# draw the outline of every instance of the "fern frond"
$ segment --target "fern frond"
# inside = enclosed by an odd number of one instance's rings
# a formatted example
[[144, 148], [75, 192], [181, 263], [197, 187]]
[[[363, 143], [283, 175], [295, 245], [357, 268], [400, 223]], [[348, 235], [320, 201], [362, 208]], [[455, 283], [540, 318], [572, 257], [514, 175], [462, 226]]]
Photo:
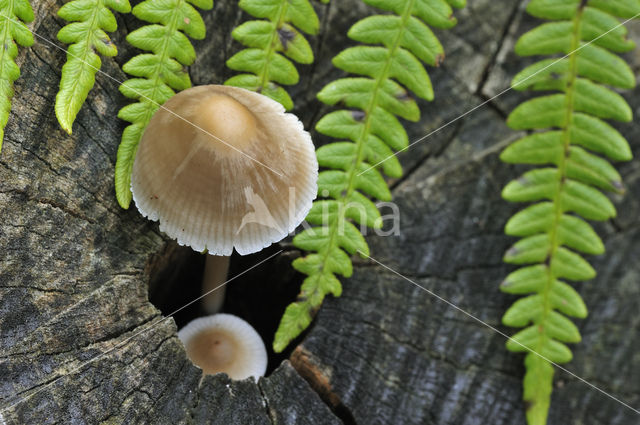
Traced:
[[132, 12], [138, 19], [151, 23], [132, 32], [127, 37], [127, 41], [134, 47], [151, 52], [136, 55], [123, 66], [123, 70], [134, 77], [124, 82], [120, 87], [121, 93], [127, 97], [138, 101], [121, 108], [117, 117], [132, 123], [124, 129], [118, 152], [115, 173], [115, 185], [117, 200], [122, 208], [128, 208], [132, 198], [130, 187], [131, 172], [138, 144], [145, 128], [155, 111], [166, 101], [175, 94], [174, 90], [182, 90], [191, 87], [191, 81], [185, 67], [193, 63], [196, 53], [187, 36], [199, 40], [205, 37], [205, 25], [201, 16], [193, 6], [203, 9], [210, 9], [214, 6], [212, 0], [146, 0], [134, 7]]
[[240, 0], [239, 7], [252, 16], [266, 19], [245, 22], [232, 31], [233, 38], [248, 47], [231, 57], [226, 63], [229, 68], [243, 73], [230, 78], [224, 84], [240, 87], [261, 93], [279, 102], [288, 110], [293, 109], [293, 102], [286, 90], [279, 85], [295, 85], [299, 79], [299, 75], [292, 61], [303, 64], [311, 64], [314, 58], [311, 47], [301, 32], [313, 35], [317, 33], [319, 24], [318, 17], [308, 0]]
[[58, 121], [63, 129], [71, 135], [73, 123], [88, 94], [95, 82], [95, 75], [101, 66], [101, 60], [96, 52], [104, 56], [112, 57], [117, 55], [117, 49], [105, 31], [112, 32], [117, 29], [116, 20], [110, 9], [123, 13], [128, 13], [132, 8], [127, 0], [74, 0], [67, 3], [59, 9], [58, 16], [70, 22], [59, 31], [57, 35], [58, 40], [66, 44], [70, 44], [67, 54], [67, 60], [62, 69], [60, 84], [55, 103], [55, 111]]
[[408, 137], [397, 116], [414, 122], [420, 118], [420, 111], [412, 95], [431, 101], [434, 95], [432, 85], [423, 63], [437, 67], [444, 57], [443, 47], [427, 25], [448, 29], [456, 23], [451, 6], [462, 7], [465, 1], [448, 0], [364, 0], [367, 4], [392, 12], [392, 14], [371, 16], [358, 21], [347, 33], [350, 38], [363, 44], [343, 50], [332, 60], [335, 66], [348, 72], [365, 76], [344, 78], [330, 83], [319, 92], [318, 97], [324, 103], [349, 108], [330, 112], [317, 123], [316, 131], [341, 140], [318, 148], [317, 155], [319, 165], [329, 169], [320, 173], [318, 183], [320, 200], [315, 201], [306, 221], [315, 226], [300, 233], [293, 240], [294, 246], [312, 253], [293, 262], [293, 267], [307, 276], [303, 283], [298, 300], [287, 307], [274, 340], [274, 351], [281, 351], [308, 326], [314, 313], [320, 306], [326, 294], [340, 296], [342, 288], [337, 276], [349, 277], [352, 273], [352, 264], [349, 255], [369, 255], [369, 247], [354, 223], [364, 227], [379, 228], [383, 225], [379, 211], [369, 197], [385, 201], [391, 199], [391, 193], [380, 171], [369, 164], [381, 164], [381, 169], [388, 177], [401, 177], [402, 167], [393, 153], [408, 146]]
[[587, 309], [580, 295], [563, 280], [580, 281], [592, 279], [596, 272], [581, 254], [602, 254], [605, 247], [592, 227], [584, 219], [604, 221], [617, 215], [613, 204], [600, 190], [623, 192], [621, 176], [610, 163], [597, 153], [616, 161], [631, 160], [631, 151], [624, 137], [603, 119], [631, 122], [632, 112], [625, 100], [608, 86], [623, 89], [632, 88], [636, 82], [630, 67], [614, 53], [632, 50], [635, 44], [626, 39], [626, 31], [617, 18], [633, 16], [640, 12], [640, 2], [636, 0], [532, 0], [527, 7], [527, 12], [536, 17], [552, 20], [522, 35], [514, 47], [518, 55], [558, 55], [565, 58], [546, 59], [529, 66], [513, 78], [512, 87], [517, 90], [560, 91], [529, 100], [516, 107], [508, 117], [507, 123], [512, 129], [536, 131], [512, 143], [500, 154], [504, 162], [546, 166], [528, 172], [503, 188], [503, 198], [513, 202], [537, 202], [514, 215], [506, 224], [505, 233], [523, 238], [506, 252], [503, 261], [524, 266], [509, 274], [501, 285], [502, 292], [529, 295], [516, 301], [501, 319], [506, 326], [523, 327], [506, 345], [511, 352], [526, 352], [523, 397], [526, 403], [528, 424], [545, 425], [549, 407], [554, 369], [549, 362], [567, 363], [573, 356], [567, 344], [581, 341], [579, 330], [566, 316], [585, 318]]
[[32, 32], [24, 25], [33, 21], [34, 15], [31, 6], [27, 0], [6, 0], [0, 2], [0, 42], [0, 151], [2, 147], [4, 132], [4, 127], [6, 126], [11, 108], [11, 100], [14, 94], [13, 83], [20, 75], [20, 71], [15, 59], [18, 53], [18, 44], [24, 47], [31, 46], [34, 42]]

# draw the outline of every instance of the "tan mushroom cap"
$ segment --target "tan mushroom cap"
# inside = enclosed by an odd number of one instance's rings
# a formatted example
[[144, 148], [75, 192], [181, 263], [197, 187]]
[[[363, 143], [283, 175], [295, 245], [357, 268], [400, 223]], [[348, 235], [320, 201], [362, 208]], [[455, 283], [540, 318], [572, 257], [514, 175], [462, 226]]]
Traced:
[[254, 328], [241, 318], [228, 314], [215, 314], [215, 315], [198, 318], [190, 322], [178, 332], [178, 336], [184, 345], [188, 356], [194, 364], [201, 368], [204, 374], [226, 373], [232, 379], [241, 380], [252, 376], [257, 379], [265, 373], [268, 359], [266, 349], [262, 340]]
[[132, 170], [131, 188], [136, 206], [142, 214], [152, 220], [160, 220], [160, 230], [183, 245], [187, 245], [200, 252], [206, 249], [214, 255], [231, 255], [233, 248], [242, 255], [258, 251], [283, 238], [297, 227], [307, 214], [316, 195], [318, 166], [312, 141], [302, 124], [294, 115], [286, 113], [279, 103], [265, 96], [240, 88], [215, 85], [192, 87], [173, 96], [152, 117], [140, 142]]

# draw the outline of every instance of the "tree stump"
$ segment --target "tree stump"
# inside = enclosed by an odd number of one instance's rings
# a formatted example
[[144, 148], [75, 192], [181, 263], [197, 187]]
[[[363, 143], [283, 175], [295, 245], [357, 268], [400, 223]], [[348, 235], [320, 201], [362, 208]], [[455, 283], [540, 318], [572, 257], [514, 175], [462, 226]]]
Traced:
[[[438, 32], [448, 56], [441, 67], [429, 70], [437, 96], [433, 103], [421, 102], [422, 120], [406, 124], [411, 141], [447, 125], [400, 156], [406, 175], [391, 185], [400, 213], [400, 236], [368, 236], [372, 257], [411, 281], [374, 262], [358, 261], [352, 278], [344, 281], [343, 297], [327, 299], [308, 332], [283, 356], [271, 356], [270, 375], [258, 381], [231, 381], [224, 375], [202, 377], [199, 369], [192, 365], [176, 335], [176, 321], [183, 322], [196, 310], [184, 310], [167, 318], [173, 307], [167, 300], [188, 298], [197, 293], [198, 257], [169, 240], [133, 209], [119, 209], [112, 186], [116, 152], [125, 123], [116, 118], [117, 111], [129, 102], [118, 91], [122, 64], [137, 53], [124, 42], [127, 32], [141, 25], [132, 15], [118, 17], [119, 29], [112, 39], [119, 48], [118, 58], [105, 58], [94, 87], [69, 136], [56, 123], [53, 106], [65, 53], [37, 37], [34, 47], [20, 50], [21, 70], [0, 161], [0, 424], [131, 424], [135, 423], [298, 424], [404, 424], [525, 425], [521, 391], [524, 357], [506, 352], [503, 337], [415, 285], [420, 285], [509, 335], [515, 331], [500, 326], [500, 318], [515, 298], [498, 291], [498, 284], [512, 269], [500, 260], [513, 240], [502, 233], [506, 220], [519, 207], [500, 200], [501, 187], [524, 170], [498, 161], [499, 150], [519, 135], [505, 127], [505, 115], [527, 95], [509, 91], [493, 99], [531, 59], [520, 59], [511, 52], [518, 36], [538, 23], [523, 13], [524, 2], [475, 0], [457, 14], [460, 23], [452, 30]], [[616, 219], [596, 226], [608, 252], [593, 259], [598, 278], [576, 286], [590, 310], [589, 318], [577, 321], [584, 341], [572, 346], [575, 358], [566, 368], [633, 407], [640, 407], [640, 317], [637, 313], [640, 290], [640, 161], [619, 165], [628, 193], [614, 198], [619, 214]], [[290, 91], [298, 114], [309, 130], [328, 109], [314, 98], [318, 90], [342, 73], [331, 66], [330, 58], [352, 43], [345, 33], [355, 21], [375, 11], [356, 0], [334, 0], [328, 5], [314, 4], [321, 19], [321, 34], [310, 38], [317, 59], [313, 65], [299, 67], [302, 81]], [[279, 317], [302, 281], [289, 264], [299, 253], [285, 240], [284, 251], [230, 285], [230, 307], [257, 324], [269, 318], [261, 330], [268, 346]], [[549, 425], [605, 424], [623, 425], [639, 423], [637, 414], [564, 372], [556, 371]], [[229, 32], [245, 18], [234, 1], [217, 0], [212, 11], [202, 12], [209, 31], [206, 40], [194, 43], [199, 57], [189, 71], [194, 84], [221, 83], [232, 75], [223, 62], [240, 48]], [[64, 23], [54, 14], [63, 2], [32, 0], [36, 18], [32, 30], [59, 46], [54, 37]], [[618, 127], [631, 143], [636, 157], [640, 157], [640, 119]], [[233, 276], [268, 256], [264, 254], [232, 259]], [[640, 111], [639, 89], [623, 93], [638, 116]], [[632, 38], [640, 42], [640, 23], [629, 23]], [[638, 72], [640, 52], [625, 55]], [[488, 99], [487, 104], [453, 122], [448, 123]], [[327, 140], [314, 132], [314, 140], [320, 145]]]

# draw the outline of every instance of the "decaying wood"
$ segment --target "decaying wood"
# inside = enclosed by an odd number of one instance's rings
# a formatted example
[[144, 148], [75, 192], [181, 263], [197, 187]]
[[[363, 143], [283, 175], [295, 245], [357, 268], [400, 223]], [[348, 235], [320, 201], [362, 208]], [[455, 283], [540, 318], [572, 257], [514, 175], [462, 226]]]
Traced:
[[[400, 156], [407, 176], [393, 183], [393, 194], [400, 211], [401, 235], [388, 237], [368, 236], [372, 257], [411, 280], [407, 280], [374, 262], [360, 260], [340, 299], [328, 298], [310, 329], [285, 362], [261, 382], [233, 382], [222, 375], [204, 378], [185, 356], [172, 318], [166, 319], [147, 299], [149, 276], [160, 269], [168, 275], [153, 280], [167, 281], [170, 268], [162, 264], [176, 247], [133, 209], [124, 212], [116, 204], [113, 187], [113, 168], [123, 123], [115, 115], [128, 101], [118, 93], [118, 82], [126, 78], [119, 67], [135, 53], [124, 41], [125, 32], [141, 25], [131, 15], [123, 18], [113, 39], [121, 52], [115, 60], [105, 59], [102, 70], [116, 80], [100, 75], [69, 137], [57, 124], [52, 110], [65, 53], [40, 40], [19, 55], [21, 70], [0, 161], [0, 424], [158, 423], [283, 424], [525, 424], [521, 399], [522, 357], [505, 351], [503, 337], [416, 286], [421, 285], [503, 332], [499, 318], [515, 298], [498, 292], [498, 284], [511, 268], [500, 262], [503, 253], [513, 240], [503, 235], [504, 222], [518, 208], [499, 199], [503, 184], [524, 170], [498, 162], [499, 149], [518, 135], [505, 127], [504, 117], [526, 94], [508, 92], [441, 130]], [[640, 162], [619, 165], [628, 189], [626, 195], [614, 198], [620, 216], [596, 227], [606, 244], [607, 253], [593, 259], [599, 277], [577, 286], [589, 309], [589, 318], [577, 321], [584, 340], [573, 347], [575, 358], [566, 368], [631, 406], [640, 407], [640, 317], [637, 313], [640, 290]], [[510, 78], [530, 61], [512, 54], [514, 40], [536, 22], [523, 14], [523, 2], [476, 0], [458, 14], [460, 24], [451, 31], [437, 31], [448, 54], [443, 66], [431, 71], [436, 93], [435, 103], [420, 103], [424, 114], [420, 122], [406, 124], [413, 141], [506, 89]], [[327, 109], [313, 97], [324, 84], [342, 74], [330, 66], [330, 58], [351, 42], [344, 35], [351, 24], [372, 10], [355, 0], [333, 0], [329, 6], [316, 4], [322, 23], [321, 36], [309, 38], [317, 55], [315, 65], [300, 66], [301, 82], [291, 90], [298, 114], [310, 129]], [[565, 373], [557, 371], [549, 424], [637, 424], [637, 414]], [[210, 35], [195, 45], [200, 56], [190, 71], [194, 84], [220, 83], [233, 74], [223, 64], [239, 47], [228, 34], [244, 18], [233, 1], [217, 0], [213, 11], [203, 13]], [[32, 29], [51, 41], [63, 23], [54, 15], [61, 2], [32, 1], [37, 16]], [[294, 288], [301, 280], [288, 268], [295, 251], [289, 249], [268, 264], [270, 281], [279, 280]], [[640, 122], [617, 126], [631, 143], [636, 157], [640, 157]], [[638, 116], [640, 101], [637, 90], [624, 93]], [[626, 56], [638, 73], [640, 55], [637, 51]], [[633, 38], [640, 41], [640, 25], [629, 24]], [[264, 257], [249, 257], [240, 263], [248, 267]]]

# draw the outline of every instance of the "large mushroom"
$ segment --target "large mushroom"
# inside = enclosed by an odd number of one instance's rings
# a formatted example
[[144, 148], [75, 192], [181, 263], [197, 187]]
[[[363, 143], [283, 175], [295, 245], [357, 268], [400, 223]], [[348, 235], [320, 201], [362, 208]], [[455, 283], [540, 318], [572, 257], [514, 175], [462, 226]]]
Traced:
[[[154, 114], [146, 128], [137, 151], [132, 172], [131, 187], [135, 204], [143, 216], [159, 221], [159, 229], [182, 245], [187, 245], [199, 252], [208, 252], [202, 291], [208, 293], [221, 286], [227, 274], [228, 258], [234, 249], [241, 255], [254, 253], [282, 239], [296, 228], [306, 216], [316, 195], [318, 166], [312, 141], [302, 124], [294, 115], [287, 113], [279, 103], [258, 93], [230, 86], [208, 85], [190, 88], [173, 96]], [[217, 297], [205, 298], [205, 310], [212, 314], [220, 308], [223, 290], [218, 290]]]

